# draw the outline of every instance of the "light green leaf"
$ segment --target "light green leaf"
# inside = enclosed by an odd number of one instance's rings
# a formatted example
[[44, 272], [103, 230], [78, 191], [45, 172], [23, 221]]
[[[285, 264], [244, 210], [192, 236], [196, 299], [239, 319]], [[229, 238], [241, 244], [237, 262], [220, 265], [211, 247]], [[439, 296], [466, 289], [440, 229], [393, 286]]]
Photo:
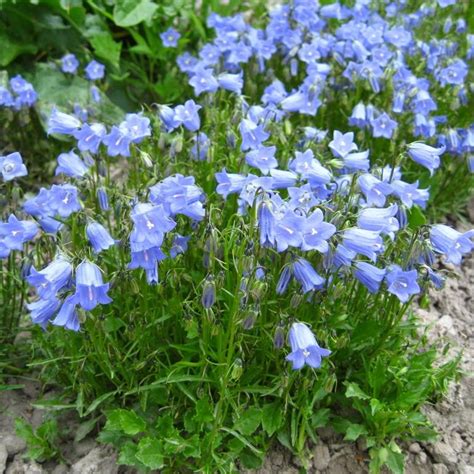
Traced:
[[357, 383], [349, 383], [345, 385], [347, 388], [345, 393], [346, 397], [350, 398], [369, 399], [370, 397], [361, 389]]
[[363, 425], [351, 423], [348, 427], [346, 431], [346, 436], [345, 434], [344, 440], [350, 441], [354, 441], [358, 439], [361, 435], [367, 434], [367, 430]]
[[387, 458], [385, 462], [387, 466], [391, 469], [394, 474], [403, 474], [404, 472], [404, 463], [405, 461], [403, 453], [398, 453], [388, 449], [388, 453]]
[[107, 414], [107, 428], [115, 430], [120, 430], [129, 435], [135, 435], [146, 430], [146, 422], [138, 416], [133, 410], [117, 409], [113, 410]]
[[140, 440], [138, 447], [138, 451], [135, 457], [140, 461], [146, 466], [151, 469], [160, 469], [163, 465], [163, 460], [162, 447], [161, 443], [158, 439], [150, 437], [145, 437]]
[[150, 20], [158, 7], [158, 5], [148, 0], [122, 0], [116, 3], [113, 14], [114, 20], [117, 25], [123, 27], [128, 27], [136, 25], [146, 20]]

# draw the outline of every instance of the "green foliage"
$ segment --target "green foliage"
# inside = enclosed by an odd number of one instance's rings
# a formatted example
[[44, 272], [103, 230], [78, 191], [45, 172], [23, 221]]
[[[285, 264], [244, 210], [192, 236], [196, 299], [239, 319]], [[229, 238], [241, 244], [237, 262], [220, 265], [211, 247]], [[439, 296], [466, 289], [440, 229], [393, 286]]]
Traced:
[[27, 422], [21, 418], [17, 418], [15, 421], [16, 434], [26, 442], [27, 446], [27, 451], [26, 456], [27, 458], [42, 462], [60, 457], [60, 453], [58, 447], [58, 430], [57, 421], [53, 418], [50, 419], [42, 423], [36, 430]]

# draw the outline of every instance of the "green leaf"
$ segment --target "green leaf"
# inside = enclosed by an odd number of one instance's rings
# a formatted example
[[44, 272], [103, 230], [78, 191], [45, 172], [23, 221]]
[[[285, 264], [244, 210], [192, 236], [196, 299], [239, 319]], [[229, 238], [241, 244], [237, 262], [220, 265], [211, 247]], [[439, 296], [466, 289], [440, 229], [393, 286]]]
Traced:
[[122, 44], [114, 41], [111, 35], [107, 33], [103, 33], [93, 37], [90, 41], [96, 55], [100, 58], [108, 62], [113, 66], [119, 70], [119, 63]]
[[74, 439], [74, 442], [77, 443], [86, 437], [94, 428], [99, 419], [99, 417], [95, 417], [97, 418], [92, 418], [80, 424], [77, 429], [76, 432]]
[[137, 452], [139, 447], [132, 441], [127, 442], [121, 447], [118, 459], [118, 463], [122, 465], [132, 466], [136, 466], [139, 462], [136, 457]]
[[244, 435], [251, 435], [258, 427], [262, 420], [262, 410], [258, 408], [253, 407], [243, 413], [237, 420], [233, 428], [238, 431]]
[[110, 411], [107, 415], [107, 422], [106, 429], [118, 430], [122, 431], [128, 435], [135, 435], [146, 430], [146, 425], [145, 421], [141, 418], [132, 410], [118, 409]]
[[119, 318], [113, 317], [114, 316], [110, 316], [105, 319], [104, 324], [104, 328], [107, 333], [111, 333], [115, 332], [122, 327], [126, 326], [125, 325], [124, 321]]
[[[90, 83], [84, 79], [76, 76], [72, 78], [67, 77], [59, 71], [47, 64], [41, 63], [36, 66], [35, 75], [32, 81], [34, 87], [40, 98], [35, 107], [44, 126], [53, 106], [56, 106], [59, 110], [70, 111], [74, 102], [84, 107], [91, 106]], [[116, 123], [122, 120], [124, 116], [124, 112], [109, 100], [106, 94], [100, 93], [101, 100], [99, 104], [94, 104], [94, 108], [98, 109], [98, 115], [95, 120], [102, 120], [112, 123]]]
[[410, 228], [412, 229], [416, 229], [426, 224], [427, 220], [422, 210], [419, 206], [415, 205], [408, 211], [408, 223]]
[[146, 20], [150, 20], [158, 7], [158, 5], [148, 0], [120, 0], [122, 1], [116, 2], [113, 13], [114, 20], [117, 25], [123, 27], [128, 27], [136, 25]]
[[205, 397], [197, 401], [196, 406], [196, 414], [193, 418], [193, 420], [199, 423], [207, 423], [212, 422], [214, 418], [211, 405], [207, 397]]
[[372, 416], [373, 416], [382, 409], [384, 405], [378, 400], [374, 398], [373, 397], [370, 401], [371, 412]]
[[239, 455], [239, 459], [244, 467], [248, 469], [258, 469], [262, 465], [264, 457], [263, 455], [259, 455], [245, 448]]
[[346, 383], [346, 390], [345, 394], [347, 398], [349, 398], [370, 399], [370, 397], [361, 389], [357, 383]]
[[156, 438], [149, 437], [145, 437], [140, 440], [137, 453], [136, 458], [140, 461], [147, 467], [151, 469], [160, 469], [163, 465], [163, 461], [162, 446], [160, 441]]
[[394, 474], [403, 474], [404, 472], [404, 465], [405, 461], [403, 453], [398, 453], [388, 449], [388, 453], [387, 458], [385, 462], [387, 466], [391, 469]]
[[25, 42], [26, 43], [19, 43], [14, 41], [4, 32], [0, 31], [0, 67], [4, 67], [11, 63], [15, 58], [24, 53], [35, 54], [37, 50], [37, 46], [33, 44]]
[[346, 434], [344, 438], [344, 440], [350, 441], [354, 441], [358, 439], [361, 435], [363, 435], [367, 434], [367, 430], [363, 425], [351, 423], [346, 430]]
[[330, 415], [330, 409], [326, 408], [322, 408], [317, 411], [313, 414], [311, 419], [313, 428], [317, 428], [326, 426], [328, 423]]
[[283, 412], [281, 404], [277, 402], [273, 402], [275, 403], [264, 405], [262, 412], [262, 426], [266, 433], [271, 436], [282, 426], [283, 416]]

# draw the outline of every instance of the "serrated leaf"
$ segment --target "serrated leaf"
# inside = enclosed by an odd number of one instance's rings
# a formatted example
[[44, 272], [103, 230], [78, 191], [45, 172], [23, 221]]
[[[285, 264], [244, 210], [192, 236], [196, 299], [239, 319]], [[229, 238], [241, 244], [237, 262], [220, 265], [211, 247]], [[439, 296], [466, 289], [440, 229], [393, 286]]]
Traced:
[[160, 441], [156, 438], [149, 437], [145, 437], [140, 440], [137, 453], [136, 458], [140, 461], [147, 467], [151, 469], [160, 469], [163, 465], [163, 461], [162, 446]]
[[351, 423], [346, 430], [346, 434], [344, 438], [344, 440], [350, 441], [354, 441], [358, 439], [361, 435], [363, 435], [367, 434], [367, 430], [363, 425]]
[[193, 420], [199, 423], [207, 423], [212, 422], [214, 418], [211, 405], [207, 397], [206, 397], [197, 401], [195, 408], [196, 408], [196, 414], [193, 418]]
[[258, 427], [262, 420], [262, 410], [258, 408], [253, 407], [243, 413], [237, 420], [234, 425], [234, 429], [238, 431], [242, 434], [247, 436], [252, 434]]
[[128, 410], [120, 409], [115, 411], [120, 413], [118, 414], [121, 428], [124, 433], [128, 435], [135, 435], [146, 430], [146, 425], [145, 421], [136, 414], [133, 410]]
[[346, 384], [346, 390], [345, 394], [347, 398], [351, 398], [368, 399], [370, 398], [359, 386], [357, 383], [350, 383]]
[[136, 456], [138, 450], [138, 446], [134, 443], [130, 441], [126, 443], [122, 446], [120, 450], [118, 459], [118, 463], [122, 465], [132, 466], [136, 466], [138, 463]]
[[123, 27], [128, 27], [136, 25], [146, 20], [150, 20], [158, 7], [158, 5], [149, 0], [121, 0], [120, 2], [116, 2], [113, 13], [114, 20], [117, 25]]
[[262, 427], [270, 437], [282, 426], [283, 417], [283, 413], [281, 405], [277, 402], [265, 405], [262, 411]]
[[391, 469], [394, 474], [404, 474], [404, 468], [405, 458], [403, 453], [397, 453], [391, 450], [388, 450], [388, 454], [385, 462], [387, 466]]

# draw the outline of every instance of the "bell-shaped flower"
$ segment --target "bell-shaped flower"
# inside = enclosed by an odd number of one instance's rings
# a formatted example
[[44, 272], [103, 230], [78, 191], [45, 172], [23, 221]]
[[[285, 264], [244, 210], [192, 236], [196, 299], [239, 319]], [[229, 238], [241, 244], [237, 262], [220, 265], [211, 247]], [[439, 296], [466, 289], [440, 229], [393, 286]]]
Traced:
[[385, 269], [381, 269], [374, 266], [366, 262], [356, 262], [355, 267], [354, 276], [367, 288], [370, 293], [377, 293], [384, 278], [386, 273]]
[[109, 248], [115, 244], [115, 242], [108, 231], [104, 226], [97, 222], [94, 221], [89, 223], [86, 227], [86, 234], [89, 241], [94, 250], [94, 252], [98, 253]]
[[420, 293], [420, 288], [417, 282], [418, 275], [416, 270], [404, 271], [397, 265], [392, 265], [387, 271], [386, 279], [388, 292], [394, 294], [401, 302], [406, 303], [412, 295]]
[[77, 154], [72, 151], [68, 153], [61, 153], [57, 159], [58, 165], [55, 172], [55, 175], [62, 173], [67, 176], [75, 178], [81, 178], [88, 172], [89, 168], [84, 162]]
[[85, 260], [76, 268], [76, 293], [78, 304], [85, 310], [90, 311], [100, 304], [109, 304], [112, 300], [107, 294], [110, 284], [106, 283], [104, 284], [101, 270], [98, 266], [91, 262]]
[[474, 239], [474, 230], [470, 230], [466, 232], [462, 233], [448, 226], [441, 224], [432, 226], [430, 237], [431, 242], [435, 251], [444, 254], [446, 257], [446, 261], [456, 265], [460, 265], [463, 255], [469, 253], [473, 250], [474, 246], [473, 237]]
[[72, 271], [72, 265], [64, 257], [59, 256], [43, 269], [38, 271], [32, 266], [30, 273], [26, 279], [29, 284], [35, 287], [39, 296], [44, 299], [48, 299], [56, 295], [56, 293], [70, 282]]
[[28, 173], [27, 169], [23, 162], [21, 155], [17, 152], [15, 152], [5, 156], [0, 156], [0, 171], [2, 175], [4, 181], [10, 181], [14, 179], [19, 177], [26, 176]]
[[292, 352], [285, 359], [292, 362], [294, 371], [302, 368], [305, 364], [313, 368], [319, 368], [322, 362], [322, 358], [330, 355], [331, 351], [319, 346], [313, 333], [309, 327], [305, 324], [300, 322], [292, 323], [289, 333], [289, 340]]

